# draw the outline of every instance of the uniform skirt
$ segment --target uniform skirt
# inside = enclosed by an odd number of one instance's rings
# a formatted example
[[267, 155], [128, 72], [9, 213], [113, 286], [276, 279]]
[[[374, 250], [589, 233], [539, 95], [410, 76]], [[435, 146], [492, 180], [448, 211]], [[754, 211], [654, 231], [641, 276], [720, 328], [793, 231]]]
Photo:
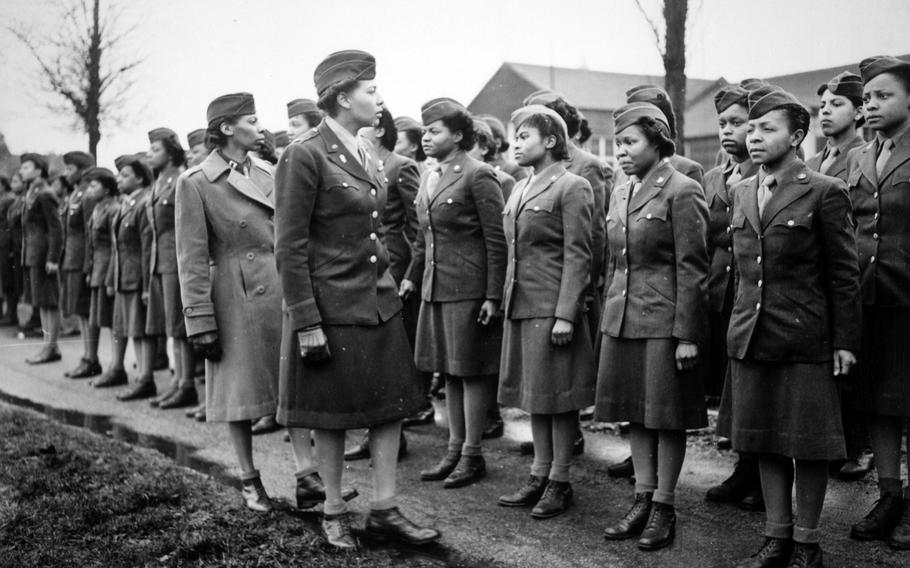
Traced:
[[602, 340], [596, 390], [595, 416], [598, 421], [615, 422], [626, 421], [643, 425], [650, 429], [695, 429], [707, 426], [707, 415], [703, 392], [702, 363], [691, 371], [681, 372], [676, 370], [675, 353], [677, 340], [668, 338], [633, 339], [615, 338], [604, 334]]
[[907, 344], [910, 333], [910, 308], [863, 306], [863, 349], [856, 375], [846, 381], [845, 387], [851, 391], [849, 399], [851, 408], [871, 414], [898, 417], [910, 417], [910, 349]]
[[104, 327], [108, 328], [112, 327], [115, 297], [108, 296], [106, 286], [91, 287], [90, 303], [89, 325], [97, 327]]
[[418, 370], [429, 372], [437, 372], [462, 377], [493, 375], [499, 372], [502, 343], [502, 322], [494, 321], [485, 327], [476, 321], [484, 299], [450, 302], [422, 302], [418, 319], [415, 352], [415, 360]]
[[84, 317], [89, 317], [90, 313], [91, 299], [91, 292], [90, 288], [85, 281], [85, 274], [79, 270], [66, 270], [61, 272], [60, 281], [60, 306], [64, 316], [70, 316], [74, 315]]
[[178, 273], [168, 273], [164, 274], [157, 274], [151, 279], [148, 303], [147, 326], [146, 331], [148, 335], [165, 335], [172, 338], [183, 339], [187, 337], [178, 277]]
[[146, 337], [146, 321], [147, 307], [142, 303], [140, 291], [131, 291], [129, 292], [117, 292], [114, 299], [112, 324], [112, 332], [115, 336], [123, 338], [141, 338]]
[[387, 321], [374, 326], [344, 325], [322, 325], [332, 357], [329, 361], [314, 364], [306, 362], [300, 357], [297, 335], [291, 327], [289, 317], [285, 314], [282, 336], [277, 421], [288, 426], [332, 430], [363, 428], [400, 420], [426, 407], [425, 388], [413, 362], [400, 313]]
[[734, 449], [740, 452], [773, 454], [797, 459], [812, 460], [838, 460], [846, 457], [839, 399], [831, 362], [817, 363], [786, 363], [731, 359], [729, 363], [730, 374], [728, 394], [731, 402], [729, 434]]
[[551, 341], [551, 330], [557, 318], [510, 319], [505, 322], [503, 337], [498, 402], [503, 405], [518, 408], [532, 414], [557, 414], [584, 408], [593, 404], [596, 375], [594, 353], [586, 315], [582, 314], [575, 323], [573, 338], [567, 346], [555, 346]]
[[28, 295], [29, 303], [34, 307], [41, 309], [53, 309], [59, 307], [59, 284], [56, 276], [47, 273], [44, 266], [25, 267], [26, 290], [28, 290]]

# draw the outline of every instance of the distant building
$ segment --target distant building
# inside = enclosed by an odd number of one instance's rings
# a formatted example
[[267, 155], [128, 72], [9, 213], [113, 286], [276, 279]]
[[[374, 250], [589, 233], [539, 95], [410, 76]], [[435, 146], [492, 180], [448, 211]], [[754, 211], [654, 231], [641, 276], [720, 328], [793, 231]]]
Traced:
[[[526, 95], [541, 89], [550, 89], [561, 93], [586, 116], [593, 133], [587, 144], [588, 150], [604, 159], [614, 154], [612, 111], [626, 103], [625, 92], [632, 87], [643, 84], [664, 85], [664, 79], [660, 76], [626, 74], [505, 62], [468, 106], [470, 112], [491, 114], [501, 119], [512, 130], [509, 120], [512, 111], [519, 107]], [[708, 166], [712, 164], [718, 148], [716, 118], [712, 97], [718, 88], [726, 84], [725, 79], [710, 80], [689, 78], [687, 88], [687, 107], [685, 113], [685, 147], [680, 152]]]

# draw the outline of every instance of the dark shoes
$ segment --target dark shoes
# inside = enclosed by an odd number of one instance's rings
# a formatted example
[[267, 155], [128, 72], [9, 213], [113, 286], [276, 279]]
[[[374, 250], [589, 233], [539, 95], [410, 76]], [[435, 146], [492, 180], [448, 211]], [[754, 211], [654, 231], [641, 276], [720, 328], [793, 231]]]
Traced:
[[482, 434], [482, 439], [496, 439], [502, 437], [504, 434], [504, 423], [502, 418], [500, 415], [499, 417], [489, 422]]
[[155, 358], [153, 364], [153, 371], [165, 370], [169, 369], [169, 362], [168, 357], [166, 352], [158, 353]]
[[569, 482], [564, 482], [549, 480], [542, 496], [534, 507], [531, 512], [531, 516], [536, 519], [548, 519], [559, 515], [565, 512], [571, 505], [573, 501], [573, 491]]
[[324, 535], [328, 544], [337, 549], [342, 550], [355, 550], [358, 546], [356, 538], [353, 534], [351, 523], [351, 516], [348, 512], [335, 515], [324, 515], [321, 524]]
[[812, 544], [794, 543], [793, 551], [788, 564], [786, 564], [786, 568], [823, 568], [823, 557], [821, 549], [818, 543]]
[[676, 517], [674, 507], [663, 503], [656, 502], [652, 502], [651, 512], [646, 525], [638, 541], [638, 548], [642, 550], [649, 551], [657, 550], [669, 546], [673, 542], [675, 535]]
[[420, 527], [402, 515], [396, 507], [384, 510], [371, 510], [367, 518], [365, 530], [369, 534], [376, 537], [395, 539], [413, 545], [421, 545], [430, 543], [439, 539], [441, 535], [437, 530], [427, 527]]
[[204, 403], [185, 410], [185, 416], [188, 418], [194, 418], [197, 412], [204, 409]]
[[437, 481], [446, 479], [455, 469], [458, 465], [461, 458], [461, 453], [451, 454], [447, 453], [435, 466], [420, 472], [420, 479], [424, 481]]
[[263, 435], [280, 430], [282, 427], [278, 424], [274, 415], [270, 415], [262, 417], [254, 423], [251, 430], [253, 435]]
[[151, 398], [155, 396], [157, 392], [156, 386], [153, 380], [149, 379], [140, 381], [135, 387], [123, 394], [117, 395], [117, 399], [123, 402]]
[[102, 374], [103, 370], [100, 364], [97, 360], [93, 361], [82, 358], [78, 366], [71, 371], [65, 372], [64, 376], [72, 379], [87, 378]]
[[850, 537], [856, 540], [868, 541], [873, 540], [882, 540], [888, 537], [901, 519], [902, 513], [902, 503], [901, 496], [896, 494], [884, 494], [877, 502], [868, 515], [852, 527]]
[[748, 559], [742, 561], [736, 565], [736, 568], [786, 568], [793, 552], [794, 544], [791, 539], [787, 539], [766, 537], [765, 541], [760, 549]]
[[744, 510], [753, 511], [763, 511], [765, 507], [761, 487], [757, 460], [749, 458], [740, 457], [731, 476], [718, 485], [709, 489], [705, 497], [708, 502], [734, 503]]
[[630, 457], [616, 464], [607, 467], [607, 471], [608, 475], [613, 478], [630, 478], [634, 476], [634, 467], [631, 456]]
[[12, 312], [11, 312], [1, 318], [0, 319], [0, 327], [14, 326], [18, 326], [18, 319], [16, 315]]
[[59, 361], [62, 359], [59, 349], [55, 347], [46, 347], [33, 357], [26, 359], [26, 362], [31, 365], [36, 365], [49, 363]]
[[874, 457], [870, 449], [865, 449], [857, 456], [846, 461], [835, 474], [837, 478], [844, 481], [857, 481], [863, 478], [871, 471], [874, 461]]
[[890, 536], [886, 543], [891, 547], [898, 550], [910, 550], [910, 499], [905, 498], [903, 502], [903, 512], [898, 523], [892, 531]]
[[258, 512], [270, 512], [273, 508], [272, 501], [266, 492], [260, 478], [256, 478], [249, 480], [243, 482], [241, 493], [246, 507], [251, 510]]
[[178, 389], [173, 395], [161, 401], [159, 404], [160, 409], [167, 409], [180, 408], [192, 406], [196, 406], [198, 403], [198, 396], [194, 387]]
[[163, 401], [173, 396], [178, 392], [179, 388], [176, 384], [172, 384], [168, 389], [168, 390], [153, 398], [149, 403], [150, 406], [154, 408], [158, 408]]
[[109, 370], [101, 375], [98, 379], [93, 380], [90, 384], [95, 388], [105, 388], [124, 385], [128, 384], [128, 377], [126, 371], [122, 369], [118, 369], [116, 370]]
[[[321, 478], [318, 473], [314, 472], [303, 477], [297, 479], [296, 490], [296, 499], [298, 509], [311, 509], [320, 503], [324, 502], [326, 498], [325, 491], [325, 487]], [[353, 488], [347, 488], [342, 490], [342, 497], [344, 501], [349, 501], [358, 496], [357, 490]]]
[[636, 493], [634, 503], [625, 516], [612, 526], [608, 527], [604, 530], [604, 538], [608, 540], [624, 540], [634, 538], [640, 536], [646, 525], [650, 515], [652, 507], [652, 502], [653, 492]]
[[505, 507], [522, 507], [535, 505], [541, 498], [546, 488], [548, 480], [546, 477], [538, 477], [531, 474], [526, 484], [517, 491], [517, 492], [499, 497], [498, 504]]
[[[344, 461], [353, 461], [371, 458], [369, 443], [369, 431], [367, 431], [359, 443], [344, 452]], [[399, 461], [404, 458], [407, 453], [407, 440], [403, 432], [400, 434], [398, 458]]]
[[402, 428], [424, 425], [435, 424], [435, 408], [431, 405], [426, 409], [418, 412], [404, 419], [402, 423]]
[[444, 479], [444, 488], [449, 489], [463, 487], [474, 483], [485, 477], [486, 473], [485, 461], [483, 455], [475, 455], [471, 456], [462, 456], [454, 470]]

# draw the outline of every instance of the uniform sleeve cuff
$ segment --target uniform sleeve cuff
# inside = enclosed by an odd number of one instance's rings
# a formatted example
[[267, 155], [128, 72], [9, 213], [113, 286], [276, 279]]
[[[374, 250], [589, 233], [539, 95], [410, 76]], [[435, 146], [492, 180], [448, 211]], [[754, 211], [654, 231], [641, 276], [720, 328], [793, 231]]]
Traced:
[[308, 299], [286, 307], [286, 311], [290, 318], [292, 329], [297, 331], [319, 325], [322, 320], [314, 298]]
[[217, 331], [218, 327], [215, 318], [213, 304], [208, 303], [184, 307], [184, 315], [188, 336], [192, 336], [213, 331]]

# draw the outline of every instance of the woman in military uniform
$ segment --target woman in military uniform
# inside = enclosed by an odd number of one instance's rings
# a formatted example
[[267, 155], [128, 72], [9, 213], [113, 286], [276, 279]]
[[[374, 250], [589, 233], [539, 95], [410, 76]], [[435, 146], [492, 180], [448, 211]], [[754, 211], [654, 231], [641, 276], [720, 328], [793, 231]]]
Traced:
[[[812, 172], [795, 154], [809, 127], [810, 113], [790, 94], [770, 85], [750, 92], [748, 147], [752, 160], [762, 168], [734, 189], [731, 225], [737, 288], [727, 338], [730, 359], [731, 439], [735, 450], [758, 455], [766, 511], [765, 542], [757, 553], [739, 567], [786, 565], [795, 568], [822, 566], [819, 521], [827, 485], [828, 461], [844, 458], [844, 442], [835, 377], [851, 372], [858, 348], [860, 315], [858, 269], [849, 200], [842, 181]], [[795, 523], [792, 499], [795, 484]]]
[[62, 236], [63, 230], [59, 215], [59, 201], [47, 184], [48, 170], [47, 160], [39, 154], [27, 153], [20, 157], [21, 166], [19, 172], [23, 180], [28, 186], [22, 213], [23, 240], [22, 245], [22, 262], [31, 305], [40, 312], [41, 325], [44, 332], [44, 345], [36, 356], [25, 359], [30, 365], [59, 361], [61, 357], [57, 341], [60, 329], [61, 317], [59, 307], [59, 288], [57, 277], [62, 246]]
[[348, 549], [357, 547], [341, 488], [345, 430], [369, 427], [374, 489], [366, 525], [367, 533], [400, 539], [414, 545], [438, 540], [438, 531], [418, 526], [399, 513], [396, 502], [396, 472], [401, 420], [422, 408], [426, 400], [412, 359], [401, 316], [401, 304], [389, 267], [389, 254], [379, 235], [380, 215], [386, 200], [384, 179], [377, 158], [356, 135], [361, 128], [371, 126], [380, 115], [381, 101], [375, 83], [375, 59], [362, 51], [350, 50], [332, 54], [318, 66], [313, 76], [321, 109], [328, 115], [318, 126], [288, 146], [276, 171], [276, 227], [275, 254], [286, 306], [282, 336], [278, 420], [290, 427], [313, 428], [326, 497], [322, 527], [331, 546]]
[[445, 375], [449, 433], [448, 449], [438, 464], [420, 474], [424, 481], [444, 480], [445, 488], [461, 487], [479, 481], [486, 471], [481, 445], [488, 404], [495, 404], [489, 384], [499, 372], [502, 330], [498, 319], [506, 257], [502, 224], [503, 196], [494, 169], [470, 157], [467, 152], [474, 146], [473, 119], [461, 104], [447, 97], [426, 102], [422, 108], [424, 152], [438, 163], [423, 179], [416, 204], [420, 230], [415, 246], [414, 258], [401, 285], [402, 297], [407, 298], [418, 288], [414, 282], [420, 279], [422, 300], [418, 325], [415, 358], [418, 369], [427, 372], [437, 371]]
[[[90, 307], [88, 324], [90, 329], [112, 328], [114, 295], [108, 293], [106, 282], [110, 267], [112, 252], [112, 222], [120, 204], [118, 198], [119, 194], [116, 176], [107, 168], [91, 168], [83, 174], [88, 183], [87, 190], [94, 205], [92, 214], [86, 227], [87, 236], [84, 268], [86, 285], [90, 290]], [[117, 340], [112, 333], [111, 340]]]
[[423, 150], [421, 139], [422, 139], [423, 129], [422, 125], [414, 119], [406, 116], [400, 116], [395, 118], [394, 122], [397, 132], [397, 140], [393, 151], [397, 154], [415, 161], [417, 163], [420, 176], [422, 177], [425, 171], [425, 161], [427, 157]]
[[[146, 206], [153, 233], [147, 323], [147, 335], [158, 337], [164, 335], [171, 338], [175, 361], [175, 375], [168, 390], [154, 400], [153, 405], [164, 409], [195, 405], [197, 401], [194, 379], [196, 360], [195, 354], [187, 343], [177, 271], [175, 235], [175, 193], [177, 179], [184, 169], [185, 153], [175, 132], [167, 128], [156, 128], [149, 132], [150, 146], [148, 154], [149, 165], [155, 174], [156, 179]], [[125, 400], [154, 397], [157, 392], [153, 383], [146, 383], [119, 398]]]
[[[490, 164], [492, 167], [497, 151], [495, 136], [487, 121], [475, 117], [473, 120], [475, 135], [475, 140], [473, 148], [468, 153], [468, 155], [478, 161]], [[493, 167], [502, 190], [504, 202], [507, 202], [516, 184], [516, 179], [502, 169]]]
[[314, 101], [304, 98], [298, 98], [287, 103], [288, 127], [287, 136], [291, 141], [297, 138], [316, 127], [320, 122], [322, 118], [322, 114]]
[[852, 528], [851, 537], [860, 540], [884, 539], [892, 547], [903, 550], [910, 549], [910, 498], [902, 495], [901, 453], [902, 433], [910, 415], [910, 353], [906, 339], [910, 334], [910, 204], [910, 62], [887, 56], [867, 58], [860, 63], [866, 124], [876, 133], [875, 140], [852, 151], [848, 158], [848, 187], [853, 205], [861, 279], [863, 353], [859, 376], [851, 403], [854, 409], [867, 413], [878, 478], [880, 498], [869, 514]]
[[25, 292], [25, 278], [22, 263], [22, 242], [23, 238], [22, 211], [26, 191], [26, 187], [18, 171], [10, 179], [10, 191], [13, 198], [6, 213], [6, 218], [9, 227], [11, 266], [11, 281], [5, 291], [7, 306], [7, 311], [0, 325], [19, 325], [17, 307]]
[[100, 329], [89, 323], [91, 291], [86, 281], [86, 268], [90, 268], [90, 261], [86, 254], [88, 235], [87, 226], [94, 209], [96, 198], [88, 189], [89, 182], [84, 173], [95, 165], [95, 158], [86, 152], [74, 151], [64, 154], [65, 173], [72, 190], [62, 199], [63, 249], [60, 278], [61, 288], [61, 310], [64, 318], [74, 317], [78, 321], [84, 348], [84, 352], [79, 364], [76, 368], [64, 374], [71, 378], [84, 378], [101, 374], [102, 369], [98, 359], [98, 345]]
[[106, 371], [91, 384], [96, 388], [105, 388], [128, 384], [124, 361], [128, 341], [132, 339], [138, 370], [137, 386], [154, 382], [153, 369], [157, 339], [146, 334], [146, 323], [152, 232], [146, 209], [153, 177], [152, 172], [137, 156], [124, 155], [114, 160], [117, 171], [117, 186], [121, 197], [120, 201], [112, 204], [114, 210], [111, 220], [111, 257], [105, 280], [105, 293], [113, 298], [112, 333], [113, 346], [111, 363]]
[[699, 362], [699, 346], [707, 333], [705, 314], [708, 259], [706, 242], [708, 213], [701, 186], [675, 170], [668, 159], [675, 151], [666, 117], [657, 107], [648, 103], [631, 103], [614, 112], [618, 163], [630, 180], [613, 191], [607, 220], [610, 260], [601, 329], [603, 333], [598, 375], [595, 417], [608, 422], [628, 421], [635, 474], [635, 503], [623, 518], [605, 530], [607, 540], [637, 539], [642, 550], [655, 550], [672, 544], [675, 534], [675, 490], [686, 453], [685, 430], [708, 425]]
[[535, 457], [527, 483], [514, 494], [499, 497], [499, 504], [506, 507], [532, 506], [531, 516], [541, 519], [563, 514], [574, 498], [569, 476], [577, 425], [577, 411], [594, 403], [595, 355], [587, 324], [584, 298], [590, 277], [593, 193], [587, 180], [567, 172], [564, 166], [569, 138], [565, 123], [556, 112], [539, 104], [518, 109], [511, 118], [517, 129], [515, 147], [519, 166], [530, 168], [533, 174], [519, 183], [504, 210], [503, 221], [508, 250], [503, 307], [506, 320], [503, 339], [499, 403], [530, 412]]

